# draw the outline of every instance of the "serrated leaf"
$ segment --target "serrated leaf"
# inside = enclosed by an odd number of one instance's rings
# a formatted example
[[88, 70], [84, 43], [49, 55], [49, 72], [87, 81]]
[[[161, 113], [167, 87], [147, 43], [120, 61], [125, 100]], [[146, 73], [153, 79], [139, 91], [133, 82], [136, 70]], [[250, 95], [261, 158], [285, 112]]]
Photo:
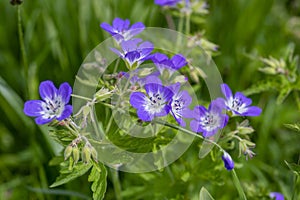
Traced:
[[70, 170], [68, 169], [68, 165], [64, 165], [62, 169], [60, 171], [60, 175], [56, 180], [50, 187], [56, 187], [62, 185], [75, 179], [81, 176], [87, 172], [91, 167], [92, 165], [91, 163], [85, 164], [81, 162], [75, 165], [72, 170]]
[[255, 94], [267, 91], [274, 90], [278, 89], [281, 84], [280, 84], [279, 80], [276, 79], [278, 78], [272, 78], [272, 79], [261, 81], [253, 85], [247, 89], [243, 91], [244, 95], [248, 96], [249, 95]]
[[88, 179], [89, 182], [93, 182], [91, 186], [91, 189], [93, 193], [93, 199], [96, 200], [102, 200], [104, 197], [106, 191], [107, 183], [107, 179], [106, 181], [107, 175], [107, 171], [105, 167], [102, 163], [96, 163], [98, 164], [94, 164]]
[[199, 200], [214, 200], [214, 199], [206, 189], [207, 188], [202, 187], [199, 194]]
[[284, 89], [280, 90], [279, 96], [277, 98], [276, 102], [278, 105], [283, 103], [283, 102], [287, 97], [291, 91], [291, 89], [289, 88], [282, 88]]
[[285, 162], [287, 166], [288, 166], [291, 171], [293, 171], [298, 177], [300, 174], [300, 165], [293, 163], [288, 163], [286, 160]]

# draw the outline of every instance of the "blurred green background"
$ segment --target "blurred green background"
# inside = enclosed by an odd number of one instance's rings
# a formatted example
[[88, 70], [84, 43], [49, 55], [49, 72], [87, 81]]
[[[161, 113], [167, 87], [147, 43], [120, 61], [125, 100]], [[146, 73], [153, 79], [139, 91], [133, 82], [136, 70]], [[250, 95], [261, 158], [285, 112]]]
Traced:
[[[54, 182], [59, 170], [57, 167], [49, 166], [49, 160], [59, 152], [47, 134], [47, 127], [37, 127], [33, 120], [23, 114], [23, 104], [26, 100], [38, 98], [38, 84], [44, 80], [53, 80], [56, 85], [66, 81], [73, 85], [77, 71], [90, 50], [110, 36], [98, 26], [103, 22], [111, 23], [115, 17], [128, 18], [132, 23], [140, 21], [149, 27], [167, 27], [163, 11], [151, 0], [54, 0], [24, 1], [20, 8], [23, 24], [18, 24], [18, 7], [10, 5], [9, 0], [1, 0], [0, 5], [0, 147], [0, 199], [88, 199], [91, 195], [86, 175], [60, 188], [48, 190], [49, 185]], [[234, 91], [241, 91], [266, 77], [256, 70], [264, 65], [253, 57], [267, 57], [271, 55], [279, 59], [290, 42], [295, 44], [295, 55], [300, 53], [300, 0], [208, 0], [210, 14], [205, 17], [206, 22], [200, 26], [192, 25], [192, 30], [206, 30], [205, 36], [211, 41], [219, 45], [220, 54], [214, 58], [225, 82], [229, 84]], [[263, 114], [259, 117], [250, 120], [256, 131], [252, 138], [257, 144], [255, 151], [257, 155], [254, 159], [246, 161], [243, 157], [235, 159], [244, 166], [238, 170], [238, 174], [250, 196], [252, 191], [281, 191], [290, 199], [294, 178], [283, 161], [297, 163], [300, 151], [300, 135], [284, 127], [288, 123], [300, 122], [299, 112], [293, 98], [289, 97], [281, 106], [276, 104], [276, 92], [270, 91], [259, 95], [251, 96], [256, 104], [263, 108]], [[136, 175], [123, 173], [120, 174], [125, 199], [191, 199], [199, 194], [195, 193], [204, 185], [216, 199], [232, 199], [232, 194], [237, 193], [227, 172], [220, 173], [224, 184], [218, 184], [218, 177], [213, 181], [205, 178], [205, 171], [210, 170], [200, 166], [210, 166], [197, 159], [198, 140], [189, 151], [169, 168], [175, 174], [171, 182], [167, 171]], [[18, 25], [23, 27], [27, 66], [22, 60], [18, 30]], [[114, 199], [113, 188], [109, 180], [106, 199]], [[182, 178], [188, 170], [190, 178]]]

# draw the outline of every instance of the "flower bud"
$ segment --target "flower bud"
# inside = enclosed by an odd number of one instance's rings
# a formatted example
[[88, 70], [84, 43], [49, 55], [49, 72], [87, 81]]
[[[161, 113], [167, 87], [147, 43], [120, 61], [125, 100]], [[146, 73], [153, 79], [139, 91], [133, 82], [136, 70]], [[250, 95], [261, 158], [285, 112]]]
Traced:
[[113, 95], [113, 92], [106, 88], [101, 88], [100, 90], [96, 92], [95, 96], [96, 100], [96, 101], [100, 102], [98, 101], [103, 101], [109, 98]]
[[222, 159], [224, 163], [225, 168], [230, 171], [231, 170], [234, 168], [234, 163], [231, 157], [228, 153], [224, 151], [224, 155], [223, 153]]
[[91, 154], [90, 147], [87, 145], [85, 145], [82, 150], [82, 160], [85, 164], [89, 163], [91, 158]]
[[96, 162], [98, 162], [98, 154], [95, 148], [93, 147], [91, 147], [91, 151], [92, 159]]
[[80, 155], [79, 156], [80, 151], [79, 153], [79, 149], [76, 145], [76, 147], [74, 147], [72, 152], [74, 163], [75, 164], [79, 161]]
[[71, 145], [69, 145], [65, 148], [64, 155], [64, 159], [66, 160], [71, 156], [73, 148]]

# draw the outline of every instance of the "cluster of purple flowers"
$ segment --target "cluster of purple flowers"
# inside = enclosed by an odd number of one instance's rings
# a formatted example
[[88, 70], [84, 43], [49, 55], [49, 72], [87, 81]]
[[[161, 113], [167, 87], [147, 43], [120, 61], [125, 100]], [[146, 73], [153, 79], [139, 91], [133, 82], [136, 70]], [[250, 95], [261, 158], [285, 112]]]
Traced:
[[[140, 22], [134, 24], [130, 27], [129, 19], [123, 20], [117, 17], [113, 22], [112, 26], [106, 23], [102, 23], [101, 27], [112, 35], [122, 50], [111, 48], [111, 50], [124, 60], [130, 70], [129, 72], [121, 72], [120, 75], [128, 80], [135, 88], [130, 97], [129, 102], [137, 111], [137, 115], [139, 119], [146, 122], [151, 121], [156, 117], [162, 117], [171, 114], [181, 127], [186, 127], [186, 122], [188, 119], [191, 130], [198, 133], [202, 133], [204, 137], [211, 137], [227, 125], [230, 116], [257, 116], [261, 114], [261, 109], [255, 106], [251, 106], [252, 102], [249, 98], [245, 97], [242, 93], [238, 92], [233, 95], [231, 89], [225, 84], [221, 84], [221, 90], [225, 98], [218, 98], [212, 101], [207, 109], [201, 105], [195, 106], [193, 110], [189, 109], [193, 99], [186, 90], [182, 90], [182, 84], [178, 82], [172, 82], [174, 73], [186, 65], [188, 60], [181, 54], [176, 54], [170, 58], [166, 55], [162, 53], [151, 53], [154, 48], [153, 44], [148, 41], [143, 41], [138, 38], [132, 38], [137, 34], [144, 30], [145, 26]], [[72, 91], [72, 89], [68, 83], [62, 83], [58, 90], [51, 81], [45, 81], [40, 84], [39, 92], [42, 100], [31, 100], [26, 102], [24, 108], [24, 113], [29, 116], [35, 117], [36, 124], [45, 124], [55, 120], [61, 121], [71, 116], [72, 110], [72, 106], [68, 104]], [[141, 78], [139, 72], [143, 69], [137, 68], [144, 60], [151, 60], [155, 65], [157, 70]], [[225, 152], [222, 157], [225, 167], [229, 170], [233, 169], [234, 164], [229, 154]], [[176, 1], [164, 1], [176, 3]], [[136, 91], [138, 87], [142, 91]]]

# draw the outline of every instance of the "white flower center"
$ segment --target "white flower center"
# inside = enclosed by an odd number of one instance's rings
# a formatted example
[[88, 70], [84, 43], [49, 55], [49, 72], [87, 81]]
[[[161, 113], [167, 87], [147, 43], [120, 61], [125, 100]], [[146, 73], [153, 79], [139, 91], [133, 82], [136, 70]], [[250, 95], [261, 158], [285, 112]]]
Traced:
[[60, 117], [63, 111], [65, 106], [60, 96], [57, 96], [53, 98], [55, 99], [45, 99], [45, 101], [42, 105], [43, 109], [42, 113], [44, 117], [49, 119], [55, 117]]
[[166, 102], [165, 101], [162, 97], [162, 96], [159, 92], [154, 94], [149, 94], [149, 98], [144, 99], [146, 100], [145, 110], [151, 113], [152, 114], [158, 113], [162, 111], [163, 107], [164, 107]]
[[211, 131], [219, 127], [220, 121], [220, 120], [219, 116], [211, 114], [212, 113], [210, 113], [206, 114], [203, 118], [202, 116], [200, 124], [208, 131]]

